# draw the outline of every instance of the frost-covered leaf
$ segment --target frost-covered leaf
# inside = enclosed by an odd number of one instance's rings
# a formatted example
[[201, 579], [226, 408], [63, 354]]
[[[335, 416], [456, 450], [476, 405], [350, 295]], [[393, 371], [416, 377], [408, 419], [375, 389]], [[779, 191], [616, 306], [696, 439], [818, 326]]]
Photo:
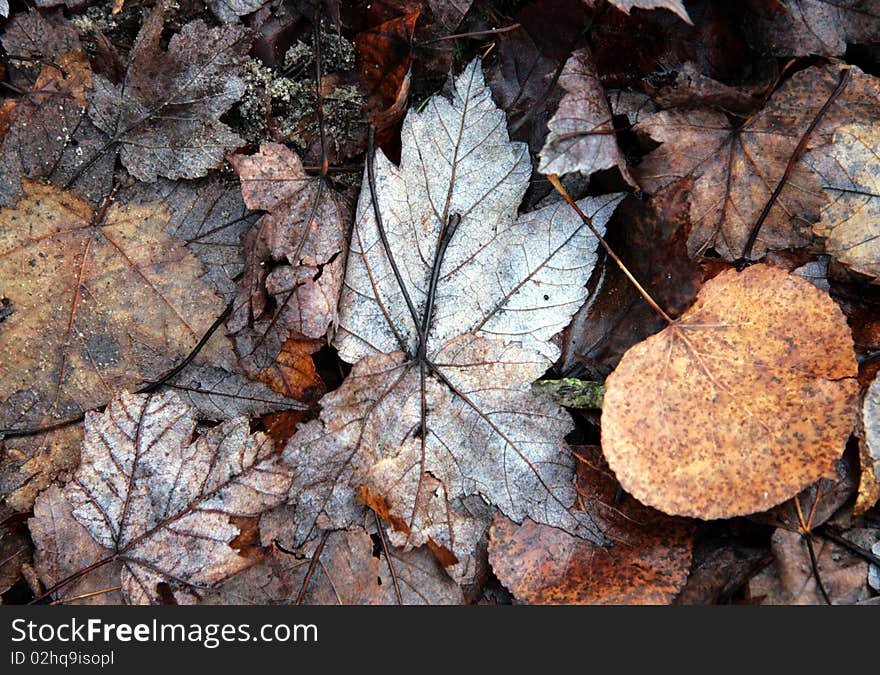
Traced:
[[755, 265], [742, 272], [727, 270], [704, 285], [694, 305], [667, 328], [630, 349], [607, 380], [601, 423], [603, 453], [623, 487], [641, 502], [671, 514], [713, 519], [760, 512], [784, 501], [824, 476], [834, 477], [834, 463], [841, 455], [855, 423], [857, 387], [852, 337], [843, 314], [828, 294], [798, 276], [767, 265]]
[[235, 22], [241, 17], [254, 12], [268, 2], [268, 0], [208, 0], [207, 3], [213, 13], [223, 22]]
[[588, 176], [602, 169], [617, 167], [624, 178], [634, 186], [635, 182], [630, 175], [624, 158], [617, 144], [611, 111], [588, 47], [575, 52], [568, 60], [559, 78], [559, 84], [566, 93], [562, 98], [556, 113], [548, 124], [549, 132], [540, 156], [539, 171], [545, 174], [568, 174], [576, 171]]
[[[677, 15], [683, 20], [688, 23], [692, 23], [682, 0], [608, 0], [611, 4], [628, 14], [635, 8], [648, 10], [653, 9], [665, 9]], [[587, 0], [588, 3], [594, 4], [596, 0]]]
[[89, 115], [96, 126], [103, 130], [118, 147], [121, 160], [130, 173], [140, 180], [151, 182], [162, 176], [173, 179], [201, 177], [222, 163], [225, 151], [242, 143], [241, 139], [218, 119], [244, 94], [245, 84], [238, 76], [241, 64], [250, 47], [250, 33], [240, 26], [228, 25], [209, 29], [203, 21], [197, 20], [184, 25], [170, 40], [167, 51], [160, 46], [163, 23], [163, 3], [158, 3], [145, 21], [131, 52], [127, 71], [123, 82], [115, 84], [99, 74], [95, 76]]
[[[102, 414], [88, 413], [80, 468], [63, 489], [63, 497], [70, 504], [75, 521], [87, 531], [99, 553], [87, 555], [120, 563], [118, 582], [126, 601], [133, 604], [158, 603], [162, 595], [157, 584], [167, 584], [179, 603], [194, 601], [194, 590], [216, 584], [253, 563], [233, 544], [240, 531], [237, 519], [254, 518], [283, 501], [290, 486], [289, 475], [274, 456], [272, 444], [263, 434], [250, 434], [247, 418], [236, 418], [211, 429], [194, 440], [195, 412], [171, 392], [158, 395], [119, 395]], [[96, 560], [86, 560], [77, 554], [79, 547], [86, 548], [81, 536], [50, 529], [51, 513], [37, 513], [30, 527], [47, 531], [41, 549], [73, 551], [80, 571]]]
[[252, 156], [232, 156], [230, 160], [241, 178], [243, 199], [249, 208], [268, 211], [244, 240], [246, 263], [232, 315], [227, 327], [246, 368], [253, 374], [271, 366], [292, 332], [309, 339], [322, 338], [337, 321], [337, 303], [344, 275], [346, 234], [351, 215], [350, 199], [336, 191], [322, 178], [307, 175], [298, 156], [283, 145], [271, 143], [263, 145], [259, 153]]
[[[377, 199], [391, 251], [418, 320], [412, 317], [381, 240], [366, 181], [361, 193], [340, 306], [340, 326], [335, 342], [343, 359], [357, 363], [341, 387], [324, 398], [321, 419], [305, 425], [289, 443], [284, 455], [295, 469], [296, 483], [290, 497], [296, 508], [297, 541], [305, 541], [315, 524], [323, 528], [345, 527], [360, 518], [359, 496], [392, 523], [408, 547], [429, 543], [449, 550], [458, 561], [472, 554], [473, 540], [454, 525], [463, 521], [453, 512], [456, 501], [478, 495], [519, 522], [526, 517], [598, 540], [602, 538], [585, 515], [574, 510], [573, 458], [562, 437], [573, 427], [569, 415], [548, 398], [533, 395], [529, 385], [552, 364], [560, 349], [549, 340], [565, 326], [586, 296], [585, 285], [596, 259], [596, 239], [567, 205], [554, 204], [522, 216], [515, 212], [529, 182], [530, 164], [525, 144], [509, 142], [503, 113], [493, 103], [476, 60], [455, 80], [453, 99], [432, 98], [421, 113], [410, 112], [404, 123], [401, 166], [393, 166], [380, 152], [376, 158]], [[612, 195], [582, 200], [581, 205], [601, 231], [621, 197]]]
[[223, 302], [201, 278], [204, 269], [182, 243], [166, 234], [169, 212], [156, 202], [145, 206], [114, 206], [96, 212], [83, 200], [54, 186], [23, 180], [24, 195], [16, 207], [0, 210], [0, 297], [4, 298], [5, 317], [0, 327], [0, 428], [37, 426], [105, 404], [121, 389], [158, 379], [189, 354], [223, 310]]

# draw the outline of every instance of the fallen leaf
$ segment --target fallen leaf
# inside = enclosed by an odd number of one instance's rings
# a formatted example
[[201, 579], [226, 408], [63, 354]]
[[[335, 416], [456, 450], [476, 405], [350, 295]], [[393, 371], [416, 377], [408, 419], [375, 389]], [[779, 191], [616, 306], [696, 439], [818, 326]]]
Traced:
[[208, 0], [207, 4], [216, 17], [225, 23], [236, 22], [241, 17], [255, 12], [268, 2], [268, 0]]
[[[690, 24], [692, 22], [682, 1], [683, 0], [609, 0], [610, 3], [627, 14], [634, 8], [649, 10], [654, 9], [665, 9], [677, 15], [684, 21]], [[592, 5], [595, 0], [584, 0], [588, 5]]]
[[825, 250], [837, 260], [857, 272], [867, 275], [875, 283], [880, 282], [880, 238], [877, 234], [876, 224], [880, 211], [880, 124], [846, 124], [835, 131], [833, 143], [822, 151], [810, 165], [821, 177], [821, 185], [831, 200], [822, 208], [820, 220], [812, 226], [816, 235], [824, 238]]
[[471, 7], [473, 0], [425, 0], [430, 8], [433, 15], [435, 25], [443, 32], [448, 34], [454, 33]]
[[[47, 590], [75, 575], [88, 566], [101, 560], [106, 552], [89, 534], [88, 530], [73, 517], [71, 505], [65, 497], [64, 490], [53, 484], [40, 494], [34, 506], [34, 516], [27, 521], [35, 548], [34, 563], [41, 582]], [[76, 598], [64, 604], [85, 605], [118, 605], [123, 603], [123, 596], [119, 589], [119, 576], [122, 565], [118, 562], [112, 562], [98, 568], [86, 575], [73, 580], [52, 594], [55, 599]]]
[[45, 179], [78, 195], [97, 205], [110, 190], [113, 183], [113, 156], [104, 152], [106, 138], [89, 120], [86, 113], [86, 93], [92, 89], [93, 75], [86, 56], [80, 50], [57, 55], [52, 64], [44, 64], [31, 91], [18, 102], [15, 119], [12, 123], [0, 149], [0, 204], [10, 206], [17, 202], [22, 192], [22, 178]]
[[777, 0], [784, 11], [774, 12], [768, 16], [753, 15], [747, 20], [746, 31], [751, 43], [757, 48], [775, 56], [803, 56], [813, 54], [823, 56], [843, 56], [849, 43], [873, 43], [880, 40], [880, 29], [877, 24], [880, 19], [880, 4], [875, 0]]
[[[232, 578], [204, 600], [205, 604], [273, 604], [294, 602], [302, 592], [302, 605], [398, 605], [394, 579], [385, 554], [365, 530], [356, 529], [319, 533], [318, 537], [291, 554], [274, 548], [264, 560]], [[390, 558], [403, 604], [414, 605], [463, 604], [462, 591], [446, 574], [427, 549], [417, 549], [406, 552], [390, 549]], [[303, 590], [310, 568], [313, 572]]]
[[15, 14], [4, 27], [3, 35], [0, 41], [7, 55], [8, 78], [14, 86], [28, 90], [32, 87], [38, 76], [45, 67], [44, 60], [53, 60], [63, 54], [80, 51], [79, 35], [75, 28], [66, 22], [60, 13], [43, 13], [31, 7], [28, 11]]
[[153, 182], [161, 175], [170, 179], [203, 177], [211, 169], [221, 165], [226, 150], [244, 142], [218, 119], [244, 94], [245, 85], [239, 76], [240, 66], [250, 46], [249, 32], [240, 26], [226, 25], [210, 29], [200, 19], [186, 24], [171, 38], [167, 51], [161, 49], [160, 42], [163, 27], [164, 3], [158, 3], [145, 21], [130, 54], [129, 63], [124, 82], [116, 85], [101, 75], [95, 75], [89, 115], [94, 124], [109, 136], [109, 141], [118, 146], [121, 161], [132, 175], [142, 181]]
[[199, 259], [205, 270], [202, 278], [225, 300], [232, 301], [236, 295], [238, 277], [243, 273], [245, 260], [241, 244], [243, 236], [254, 226], [259, 216], [244, 205], [237, 183], [214, 176], [192, 181], [171, 181], [163, 178], [153, 183], [136, 182], [118, 193], [115, 203], [144, 206], [152, 202], [161, 202], [171, 213], [165, 229], [168, 235], [183, 241], [188, 249]]
[[[73, 479], [63, 487], [63, 498], [71, 505], [73, 518], [90, 534], [100, 560], [119, 561], [118, 585], [129, 604], [156, 604], [162, 599], [158, 585], [167, 583], [177, 603], [188, 603], [198, 598], [194, 590], [216, 584], [253, 563], [234, 546], [239, 533], [238, 519], [253, 518], [283, 502], [290, 485], [289, 475], [278, 463], [271, 444], [263, 434], [250, 434], [247, 418], [237, 418], [210, 429], [193, 441], [196, 414], [174, 394], [136, 395], [122, 393], [102, 414], [87, 413], [81, 463]], [[77, 534], [71, 542], [64, 532], [51, 531], [51, 514], [37, 515], [31, 522], [31, 528], [50, 529], [41, 549], [77, 552], [83, 537]], [[83, 570], [90, 562], [78, 556], [77, 563]]]
[[10, 310], [0, 326], [0, 427], [29, 427], [76, 415], [108, 402], [117, 390], [157, 379], [188, 355], [222, 311], [223, 303], [201, 278], [203, 271], [197, 260], [177, 241], [165, 233], [169, 213], [156, 203], [145, 207], [115, 205], [95, 213], [85, 201], [58, 188], [23, 179], [24, 196], [16, 207], [0, 210], [0, 293]]
[[[525, 517], [601, 540], [585, 513], [574, 511], [573, 459], [562, 437], [573, 427], [569, 415], [549, 398], [533, 396], [529, 384], [543, 374], [560, 352], [549, 339], [564, 326], [586, 295], [584, 285], [596, 260], [596, 240], [569, 207], [561, 202], [518, 217], [515, 211], [529, 180], [530, 164], [525, 145], [508, 141], [503, 114], [493, 103], [476, 60], [455, 81], [453, 101], [434, 96], [420, 114], [411, 111], [404, 122], [401, 166], [396, 168], [379, 152], [376, 159], [377, 198], [393, 255], [418, 318], [418, 330], [382, 246], [368, 188], [362, 189], [351, 245], [335, 345], [343, 359], [356, 365], [341, 387], [323, 398], [321, 418], [302, 427], [286, 448], [285, 457], [297, 474], [290, 501], [297, 507], [295, 541], [305, 541], [315, 525], [325, 529], [345, 527], [361, 517], [356, 495], [366, 498], [414, 546], [431, 542], [461, 560], [472, 554], [453, 526], [459, 519], [447, 505], [476, 494], [519, 522]], [[609, 195], [580, 202], [601, 231], [621, 196]], [[428, 337], [421, 349], [419, 332]]]
[[[771, 549], [775, 558], [775, 565], [752, 578], [749, 583], [749, 595], [765, 605], [826, 605], [825, 601], [816, 583], [806, 542], [800, 534], [782, 529], [774, 531], [771, 542]], [[820, 578], [833, 604], [853, 604], [869, 597], [867, 582], [868, 563], [836, 544], [816, 538], [813, 544]]]
[[880, 497], [880, 377], [875, 377], [865, 394], [861, 409], [861, 419], [864, 436], [861, 446], [861, 478], [857, 510], [863, 512], [873, 506]]
[[[754, 225], [781, 179], [801, 137], [837, 84], [837, 70], [815, 68], [799, 72], [778, 89], [763, 110], [739, 127], [732, 125], [724, 114], [710, 109], [662, 110], [637, 125], [636, 129], [662, 144], [636, 168], [636, 177], [646, 190], [653, 192], [686, 176], [694, 181], [689, 210], [693, 224], [688, 244], [690, 255], [704, 255], [711, 249], [727, 261], [740, 258]], [[764, 221], [753, 249], [754, 258], [759, 258], [768, 250], [802, 246], [810, 243], [810, 225], [818, 220], [825, 199], [815, 176], [804, 167], [797, 164]]]
[[766, 549], [734, 542], [720, 545], [713, 539], [708, 546], [697, 546], [694, 551], [694, 560], [686, 584], [673, 602], [677, 605], [711, 605], [725, 603], [737, 591], [748, 582], [751, 577], [772, 562], [772, 557]]
[[284, 343], [275, 361], [256, 376], [259, 380], [281, 394], [302, 401], [315, 402], [325, 393], [326, 387], [316, 369], [312, 355], [322, 347], [322, 341], [305, 339], [293, 336]]
[[823, 476], [833, 476], [834, 461], [841, 455], [855, 422], [856, 368], [850, 332], [842, 313], [828, 295], [800, 277], [766, 265], [755, 265], [742, 272], [725, 271], [704, 285], [695, 304], [670, 326], [629, 350], [607, 380], [602, 416], [602, 447], [609, 464], [625, 489], [642, 502], [668, 513], [713, 519], [763, 511], [790, 498]]
[[25, 512], [31, 509], [39, 493], [57, 479], [78, 465], [83, 436], [82, 424], [75, 424], [34, 436], [6, 438], [0, 442], [0, 492], [6, 504], [18, 512]]
[[[704, 273], [699, 264], [689, 258], [686, 245], [690, 230], [688, 199], [691, 191], [689, 182], [684, 181], [646, 201], [631, 199], [625, 200], [615, 213], [609, 226], [608, 243], [624, 263], [657, 302], [674, 318], [692, 304], [702, 284]], [[591, 300], [576, 313], [564, 342], [562, 370], [565, 374], [583, 373], [590, 379], [604, 380], [628, 349], [664, 326], [664, 322], [643, 299], [617, 265], [606, 257], [603, 262]]]
[[247, 370], [255, 375], [273, 364], [292, 332], [309, 339], [321, 339], [337, 320], [337, 303], [344, 275], [345, 261], [344, 250], [351, 208], [346, 196], [335, 191], [324, 178], [307, 176], [298, 156], [282, 144], [264, 144], [259, 153], [252, 156], [233, 156], [229, 158], [241, 178], [243, 196], [247, 207], [268, 211], [244, 240], [246, 264], [232, 316], [226, 327]]
[[626, 495], [619, 505], [614, 501], [618, 485], [603, 462], [598, 448], [582, 447], [576, 449], [578, 456], [578, 490], [581, 507], [590, 512], [597, 526], [612, 545], [604, 546], [573, 536], [561, 530], [527, 520], [518, 526], [502, 515], [496, 516], [490, 535], [489, 552], [492, 567], [499, 579], [518, 600], [532, 604], [668, 604], [684, 585], [691, 563], [694, 526], [692, 522], [668, 516], [644, 506]]
[[626, 162], [618, 146], [610, 109], [588, 48], [577, 50], [568, 60], [559, 78], [559, 85], [565, 92], [554, 115], [548, 124], [549, 133], [540, 154], [540, 161], [538, 169], [541, 173], [562, 175], [575, 172], [588, 176], [600, 170], [617, 167], [621, 175], [627, 182], [635, 187], [635, 182], [627, 169]]
[[[12, 510], [0, 505], [0, 596], [18, 582], [22, 575], [22, 567], [30, 561], [32, 548], [30, 540], [20, 528], [12, 525], [9, 518], [12, 514]], [[2, 598], [0, 598], [0, 604], [4, 604]]]

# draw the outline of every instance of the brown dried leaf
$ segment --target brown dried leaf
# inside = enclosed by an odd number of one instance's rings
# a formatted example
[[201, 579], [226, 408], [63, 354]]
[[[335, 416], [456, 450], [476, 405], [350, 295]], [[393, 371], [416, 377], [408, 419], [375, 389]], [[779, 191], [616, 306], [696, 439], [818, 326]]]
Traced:
[[[21, 579], [23, 566], [30, 562], [32, 545], [22, 528], [12, 525], [9, 518], [14, 512], [5, 506], [0, 506], [0, 595], [3, 594]], [[4, 604], [2, 598], [0, 598], [0, 604]]]
[[876, 0], [775, 0], [782, 4], [783, 11], [774, 12], [768, 16], [754, 16], [746, 23], [746, 33], [754, 47], [775, 56], [800, 56], [813, 54], [823, 56], [842, 56], [846, 51], [847, 43], [872, 43], [880, 40], [880, 2]]
[[151, 184], [138, 182], [116, 194], [116, 203], [144, 206], [151, 202], [160, 202], [172, 212], [165, 229], [168, 235], [182, 240], [203, 265], [205, 272], [203, 277], [224, 300], [231, 301], [235, 297], [238, 277], [243, 272], [245, 260], [241, 245], [243, 237], [252, 227], [260, 216], [245, 206], [237, 183], [213, 176], [208, 178], [191, 181], [171, 181], [163, 178]]
[[[253, 562], [236, 547], [240, 518], [254, 518], [284, 501], [290, 485], [289, 474], [278, 463], [271, 443], [263, 434], [250, 434], [247, 418], [236, 418], [211, 429], [193, 441], [196, 422], [194, 412], [173, 393], [154, 395], [122, 394], [101, 414], [87, 413], [81, 463], [73, 479], [63, 489], [63, 496], [72, 507], [72, 515], [100, 548], [98, 557], [120, 562], [119, 584], [126, 602], [133, 604], [158, 603], [162, 598], [158, 585], [167, 583], [177, 602], [192, 602], [196, 597], [194, 589], [209, 587], [248, 567]], [[64, 533], [50, 532], [41, 549], [76, 552], [80, 536], [71, 542]], [[48, 528], [51, 515], [36, 516], [30, 527]], [[89, 563], [84, 559], [77, 559], [81, 570]]]
[[44, 65], [31, 91], [19, 101], [14, 119], [0, 149], [0, 205], [14, 205], [21, 195], [21, 178], [45, 179], [82, 197], [97, 205], [111, 189], [113, 178], [113, 156], [105, 152], [106, 136], [89, 121], [86, 112], [86, 94], [92, 89], [93, 75], [86, 56], [80, 50], [57, 55], [53, 64]]
[[302, 401], [316, 402], [325, 392], [326, 388], [316, 369], [312, 355], [322, 347], [322, 341], [305, 339], [292, 336], [284, 344], [275, 361], [257, 375], [257, 379], [281, 394]]
[[861, 464], [861, 481], [857, 509], [863, 512], [875, 504], [880, 496], [880, 376], [877, 376], [872, 382], [865, 394], [861, 410], [861, 418], [864, 435], [860, 450]]
[[42, 434], [15, 438], [8, 438], [0, 442], [0, 494], [8, 505], [17, 511], [23, 512], [31, 509], [39, 493], [47, 487], [50, 483], [78, 465], [83, 436], [82, 424], [76, 424]]
[[[39, 495], [34, 506], [34, 516], [27, 521], [35, 548], [34, 564], [44, 588], [48, 589], [76, 574], [86, 567], [101, 560], [107, 552], [89, 534], [88, 530], [73, 517], [72, 508], [61, 488], [53, 485]], [[123, 596], [119, 589], [120, 562], [111, 562], [69, 583], [52, 595], [57, 599], [84, 597], [76, 600], [70, 600], [65, 604], [102, 605], [118, 605], [123, 603]]]
[[245, 83], [237, 76], [250, 44], [250, 33], [240, 26], [226, 25], [210, 29], [200, 19], [186, 24], [171, 38], [166, 52], [160, 45], [163, 23], [164, 3], [160, 1], [146, 19], [131, 52], [127, 73], [122, 83], [115, 84], [99, 74], [94, 77], [95, 88], [90, 97], [89, 116], [96, 126], [104, 131], [118, 148], [121, 160], [130, 173], [140, 180], [151, 182], [162, 176], [173, 179], [203, 177], [209, 169], [220, 166], [226, 150], [240, 145], [243, 141], [218, 119], [245, 93]]
[[640, 504], [633, 497], [625, 496], [619, 504], [614, 501], [618, 485], [605, 465], [598, 448], [585, 447], [576, 449], [579, 458], [578, 485], [581, 507], [591, 512], [599, 528], [613, 544], [604, 547], [570, 535], [560, 530], [527, 520], [518, 526], [502, 515], [496, 516], [491, 530], [489, 548], [490, 562], [498, 578], [520, 601], [532, 604], [668, 604], [684, 585], [691, 563], [694, 526], [692, 522], [668, 516]]
[[[294, 602], [303, 591], [302, 605], [387, 605], [398, 604], [393, 578], [384, 553], [363, 529], [319, 533], [318, 537], [296, 551], [294, 555], [275, 549], [261, 562], [230, 579], [204, 600], [205, 604], [273, 604]], [[389, 551], [403, 605], [463, 604], [462, 591], [446, 574], [427, 548], [403, 552], [393, 548]], [[304, 592], [302, 588], [314, 560], [314, 569]], [[320, 552], [316, 549], [325, 536], [324, 544]]]
[[803, 278], [766, 265], [755, 265], [740, 273], [732, 270], [722, 273], [704, 285], [695, 304], [670, 326], [629, 350], [607, 380], [602, 416], [602, 447], [608, 462], [624, 488], [636, 498], [667, 513], [705, 518], [725, 518], [764, 510], [787, 499], [823, 476], [833, 476], [833, 466], [853, 428], [857, 393], [856, 368], [850, 332], [842, 312], [828, 296]]
[[880, 283], [880, 237], [877, 232], [877, 223], [880, 216], [880, 124], [866, 119], [864, 123], [845, 124], [835, 131], [833, 143], [812, 154], [806, 161], [820, 175], [822, 186], [830, 198], [830, 202], [822, 208], [820, 221], [813, 225], [813, 233], [824, 238], [825, 250], [837, 260], [855, 271], [868, 276], [875, 283]]
[[41, 70], [46, 66], [40, 60], [53, 61], [64, 53], [80, 51], [79, 35], [75, 28], [65, 22], [60, 13], [42, 13], [32, 7], [29, 11], [16, 13], [4, 27], [3, 35], [0, 40], [7, 55], [10, 82], [17, 87], [30, 90]]
[[24, 196], [16, 207], [0, 210], [0, 297], [5, 298], [9, 311], [0, 326], [0, 427], [29, 427], [79, 414], [109, 401], [119, 389], [157, 379], [190, 353], [223, 309], [223, 302], [201, 278], [203, 269], [182, 243], [166, 235], [169, 213], [156, 203], [145, 207], [115, 205], [96, 214], [84, 200], [53, 186], [24, 180]]
[[559, 78], [559, 85], [565, 92], [553, 117], [548, 123], [549, 133], [540, 154], [539, 171], [545, 174], [557, 174], [562, 175], [575, 172], [588, 176], [602, 169], [617, 167], [624, 179], [632, 185], [636, 185], [627, 168], [625, 160], [618, 146], [610, 109], [588, 48], [577, 50], [568, 60]]
[[264, 144], [258, 154], [251, 156], [231, 156], [230, 160], [241, 178], [243, 199], [248, 207], [268, 211], [245, 238], [246, 264], [232, 316], [227, 327], [235, 342], [237, 351], [248, 371], [254, 376], [273, 363], [292, 332], [310, 339], [321, 339], [337, 321], [337, 303], [344, 275], [347, 224], [351, 217], [351, 205], [347, 197], [333, 190], [324, 179], [307, 175], [298, 156], [282, 144]]
[[[686, 176], [694, 181], [690, 210], [693, 225], [687, 248], [692, 255], [701, 255], [712, 249], [725, 260], [736, 260], [741, 256], [753, 226], [781, 179], [800, 139], [838, 82], [838, 68], [810, 68], [798, 73], [778, 89], [763, 110], [740, 127], [733, 126], [724, 114], [708, 109], [664, 110], [639, 123], [635, 129], [662, 143], [635, 169], [636, 177], [646, 190], [653, 192]], [[769, 250], [802, 246], [810, 242], [810, 225], [818, 220], [825, 198], [813, 173], [801, 165], [797, 164], [763, 223], [753, 250], [756, 259]]]
[[[782, 529], [774, 531], [771, 542], [771, 549], [775, 558], [775, 565], [768, 568], [749, 581], [749, 595], [767, 605], [826, 605], [825, 601], [816, 583], [806, 542], [800, 534]], [[816, 538], [813, 543], [820, 578], [833, 604], [853, 604], [871, 596], [867, 585], [868, 563], [837, 544]]]

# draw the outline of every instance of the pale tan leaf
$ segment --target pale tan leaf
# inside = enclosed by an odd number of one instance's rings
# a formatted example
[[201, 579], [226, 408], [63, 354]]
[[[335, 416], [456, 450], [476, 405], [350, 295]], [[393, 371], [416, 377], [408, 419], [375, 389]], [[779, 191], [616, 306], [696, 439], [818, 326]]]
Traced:
[[609, 464], [625, 489], [642, 502], [668, 513], [706, 518], [725, 518], [764, 510], [791, 497], [823, 476], [834, 477], [834, 461], [839, 458], [854, 426], [857, 388], [852, 338], [844, 316], [827, 294], [800, 277], [766, 265], [755, 265], [742, 272], [726, 271], [704, 285], [694, 305], [669, 327], [631, 348], [608, 379], [602, 414], [602, 447]]

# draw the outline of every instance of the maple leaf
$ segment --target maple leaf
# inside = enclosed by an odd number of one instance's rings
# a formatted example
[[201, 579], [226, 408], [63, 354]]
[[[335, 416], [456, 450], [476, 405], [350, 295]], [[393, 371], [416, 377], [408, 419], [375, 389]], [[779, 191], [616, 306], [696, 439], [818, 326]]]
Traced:
[[783, 6], [768, 16], [755, 16], [747, 21], [746, 34], [756, 47], [775, 56], [801, 56], [811, 54], [823, 56], [842, 56], [846, 51], [848, 43], [872, 43], [880, 39], [880, 2], [873, 0], [775, 0]]
[[857, 383], [852, 338], [844, 316], [828, 295], [803, 278], [766, 265], [755, 265], [742, 272], [725, 271], [704, 285], [695, 304], [667, 328], [630, 349], [607, 380], [601, 423], [603, 453], [622, 486], [636, 498], [667, 513], [710, 519], [760, 512], [787, 499], [825, 475], [833, 476], [834, 461], [841, 455], [854, 424]]
[[245, 366], [253, 374], [272, 365], [292, 331], [306, 338], [322, 338], [337, 320], [337, 302], [344, 275], [345, 261], [344, 250], [351, 208], [346, 196], [337, 192], [322, 178], [307, 175], [298, 156], [283, 145], [271, 143], [263, 145], [259, 153], [249, 157], [234, 155], [229, 159], [240, 176], [244, 201], [248, 207], [268, 211], [244, 239], [246, 264], [232, 316], [227, 326]]
[[[275, 456], [272, 444], [263, 434], [250, 434], [248, 419], [240, 417], [213, 428], [193, 440], [196, 421], [194, 411], [173, 394], [141, 395], [122, 393], [102, 414], [87, 413], [81, 463], [72, 480], [63, 487], [63, 496], [72, 508], [71, 514], [103, 550], [103, 561], [120, 563], [119, 584], [128, 604], [159, 603], [161, 596], [158, 584], [168, 584], [178, 602], [191, 602], [196, 599], [194, 590], [216, 584], [253, 563], [233, 543], [240, 532], [237, 519], [253, 518], [283, 502], [290, 487], [290, 476]], [[48, 537], [45, 546], [75, 551], [73, 542]], [[37, 513], [30, 527], [47, 529], [46, 517]], [[90, 563], [83, 559], [82, 570]]]
[[23, 179], [24, 196], [16, 207], [0, 210], [0, 295], [9, 309], [0, 327], [0, 428], [33, 426], [78, 414], [107, 402], [119, 389], [157, 379], [187, 357], [222, 311], [223, 302], [201, 278], [204, 269], [179, 241], [166, 235], [168, 212], [156, 203], [143, 207], [114, 205], [96, 212], [83, 200], [54, 186]]
[[535, 604], [668, 604], [681, 589], [687, 578], [692, 556], [694, 525], [687, 520], [668, 516], [644, 506], [627, 494], [619, 504], [614, 500], [618, 485], [603, 462], [599, 448], [581, 447], [575, 449], [578, 459], [578, 490], [581, 508], [590, 511], [614, 546], [602, 547], [557, 529], [526, 520], [520, 526], [499, 515], [493, 523], [489, 545], [490, 564], [499, 579], [520, 601]]
[[[295, 602], [306, 605], [391, 605], [400, 603], [410, 605], [444, 605], [463, 604], [462, 591], [425, 547], [404, 552], [393, 548], [376, 553], [375, 544], [369, 533], [361, 527], [351, 530], [323, 532], [291, 554], [283, 553], [274, 546], [271, 553], [257, 564], [233, 577], [205, 597], [204, 604], [274, 604]], [[267, 542], [262, 522], [269, 518], [288, 515], [283, 507], [261, 518], [261, 532], [265, 545], [272, 544], [271, 536]]]
[[824, 238], [825, 249], [832, 257], [856, 271], [869, 276], [874, 283], [880, 282], [880, 239], [877, 234], [876, 222], [880, 214], [880, 133], [880, 124], [845, 124], [836, 130], [833, 143], [804, 160], [820, 175], [823, 188], [831, 200], [822, 209], [820, 221], [813, 225], [813, 233]]
[[[548, 340], [566, 324], [586, 295], [585, 284], [596, 261], [596, 239], [568, 206], [560, 203], [517, 217], [516, 208], [529, 182], [530, 164], [525, 144], [508, 141], [503, 114], [494, 104], [476, 60], [455, 80], [453, 100], [434, 96], [421, 113], [410, 112], [404, 123], [401, 166], [395, 168], [380, 151], [376, 158], [376, 205], [385, 226], [379, 230], [368, 186], [362, 189], [340, 304], [339, 328], [334, 343], [343, 359], [356, 364], [341, 387], [323, 398], [321, 418], [302, 427], [284, 451], [295, 471], [297, 480], [290, 498], [297, 507], [296, 540], [304, 541], [313, 527], [342, 528], [359, 518], [358, 494], [404, 533], [407, 546], [431, 543], [449, 550], [459, 561], [473, 552], [458, 544], [455, 523], [461, 520], [448, 505], [477, 494], [517, 521], [527, 517], [596, 539], [602, 539], [585, 515], [574, 510], [573, 459], [562, 437], [573, 427], [570, 416], [549, 398], [533, 396], [529, 387], [559, 356], [559, 348]], [[622, 196], [610, 195], [581, 201], [601, 231]], [[385, 231], [390, 251], [383, 247]]]
[[567, 61], [559, 78], [559, 84], [566, 93], [560, 101], [557, 111], [548, 123], [549, 133], [540, 154], [539, 171], [545, 174], [565, 174], [577, 171], [586, 176], [603, 169], [617, 167], [625, 180], [632, 185], [636, 185], [626, 166], [626, 162], [618, 148], [610, 109], [588, 48], [584, 48], [575, 52]]
[[209, 169], [220, 166], [226, 150], [244, 142], [219, 119], [245, 92], [245, 84], [238, 76], [241, 64], [250, 47], [250, 33], [240, 26], [228, 25], [209, 29], [204, 22], [197, 20], [184, 25], [170, 40], [167, 52], [161, 49], [160, 42], [163, 25], [164, 3], [159, 2], [146, 19], [132, 49], [124, 81], [116, 85], [102, 75], [95, 75], [89, 115], [94, 124], [108, 134], [110, 142], [118, 145], [121, 161], [132, 175], [142, 181], [151, 182], [162, 176], [173, 179], [203, 177]]

